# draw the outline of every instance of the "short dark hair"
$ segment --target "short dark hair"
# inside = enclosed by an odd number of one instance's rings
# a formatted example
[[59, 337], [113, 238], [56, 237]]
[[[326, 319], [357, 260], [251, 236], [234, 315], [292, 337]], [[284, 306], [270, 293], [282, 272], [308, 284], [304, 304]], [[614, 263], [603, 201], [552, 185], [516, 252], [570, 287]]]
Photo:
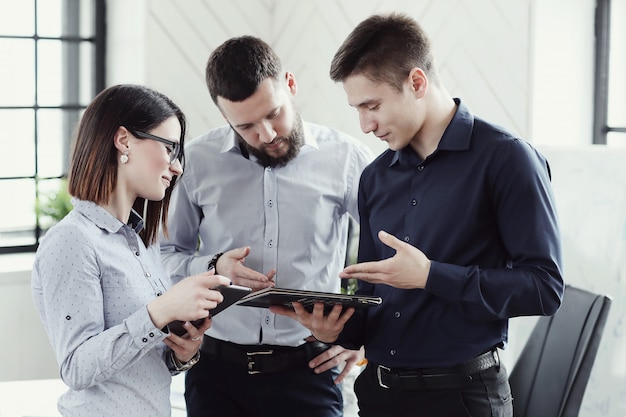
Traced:
[[253, 95], [264, 80], [270, 77], [278, 80], [282, 69], [282, 64], [279, 58], [268, 44], [261, 39], [251, 36], [242, 36], [229, 39], [214, 50], [209, 57], [206, 68], [206, 81], [212, 100], [217, 104], [217, 96], [236, 102], [242, 101]]
[[[129, 84], [113, 86], [99, 93], [87, 107], [80, 121], [75, 134], [68, 176], [68, 190], [71, 195], [80, 199], [102, 204], [107, 204], [117, 183], [118, 153], [113, 140], [115, 134], [120, 126], [137, 131], [148, 131], [172, 116], [176, 116], [181, 126], [180, 145], [183, 150], [186, 131], [186, 119], [180, 108], [163, 94], [143, 86]], [[148, 201], [139, 197], [132, 207], [144, 217], [145, 226], [140, 234], [146, 245], [156, 242], [160, 225], [163, 224], [163, 231], [167, 234], [166, 220], [171, 193], [176, 181], [175, 176], [166, 191], [164, 199], [160, 201]], [[178, 159], [184, 166], [184, 156], [182, 152]]]
[[373, 15], [361, 22], [348, 36], [335, 54], [331, 64], [330, 73], [331, 79], [336, 82], [343, 82], [348, 76], [361, 74], [376, 82], [386, 82], [398, 90], [402, 90], [402, 85], [412, 68], [419, 67], [436, 82], [438, 81], [429, 39], [427, 35], [417, 22], [405, 14], [397, 13]]

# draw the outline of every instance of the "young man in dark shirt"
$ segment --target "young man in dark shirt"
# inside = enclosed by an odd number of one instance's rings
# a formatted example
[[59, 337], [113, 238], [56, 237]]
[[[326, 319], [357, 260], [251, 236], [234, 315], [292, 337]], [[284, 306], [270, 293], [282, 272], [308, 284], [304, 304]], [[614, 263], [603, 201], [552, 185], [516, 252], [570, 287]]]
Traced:
[[364, 345], [369, 364], [354, 384], [361, 416], [512, 416], [512, 400], [506, 371], [499, 362], [497, 349], [506, 343], [509, 317], [554, 314], [560, 306], [563, 290], [560, 237], [548, 163], [530, 144], [501, 128], [474, 116], [460, 99], [451, 97], [439, 78], [427, 35], [414, 20], [402, 14], [375, 15], [358, 24], [336, 53], [330, 70], [332, 80], [342, 83], [350, 105], [358, 111], [361, 129], [387, 142], [389, 149], [364, 170], [359, 187], [360, 239], [358, 263], [347, 267], [339, 276], [359, 279], [359, 294], [383, 297], [382, 305], [366, 310], [336, 308], [325, 317], [320, 304], [311, 315], [296, 304], [294, 312], [271, 307], [309, 327], [318, 340], [354, 348]]

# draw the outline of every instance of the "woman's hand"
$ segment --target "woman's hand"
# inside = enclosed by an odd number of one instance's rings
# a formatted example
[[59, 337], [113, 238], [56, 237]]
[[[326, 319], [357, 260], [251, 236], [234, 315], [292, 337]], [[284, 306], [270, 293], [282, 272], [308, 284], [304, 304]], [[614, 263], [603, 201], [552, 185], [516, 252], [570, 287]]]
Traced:
[[155, 327], [162, 328], [174, 320], [190, 321], [209, 317], [209, 311], [217, 306], [223, 299], [222, 294], [218, 291], [210, 289], [220, 285], [231, 285], [231, 280], [222, 276], [214, 275], [214, 271], [208, 271], [203, 273], [185, 278], [173, 286], [165, 293], [148, 304], [147, 308]]

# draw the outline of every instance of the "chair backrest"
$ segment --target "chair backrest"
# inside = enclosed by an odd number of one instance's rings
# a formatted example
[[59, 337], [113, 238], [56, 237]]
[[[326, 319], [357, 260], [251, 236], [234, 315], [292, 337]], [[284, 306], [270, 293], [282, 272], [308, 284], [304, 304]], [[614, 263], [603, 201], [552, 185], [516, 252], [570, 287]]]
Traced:
[[610, 297], [596, 294], [566, 285], [561, 307], [554, 316], [539, 318], [511, 372], [509, 380], [513, 396], [514, 417], [573, 417], [578, 416], [582, 400], [596, 355], [611, 304]]

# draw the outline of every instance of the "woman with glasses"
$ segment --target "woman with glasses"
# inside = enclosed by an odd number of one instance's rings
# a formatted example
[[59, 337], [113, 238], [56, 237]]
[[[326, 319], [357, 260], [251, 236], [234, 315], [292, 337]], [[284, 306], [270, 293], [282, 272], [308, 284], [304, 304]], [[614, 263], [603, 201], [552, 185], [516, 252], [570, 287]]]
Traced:
[[[206, 319], [196, 328], [188, 322], [209, 317], [209, 311], [224, 299], [214, 286], [231, 284], [229, 279], [207, 272], [185, 278], [173, 287], [161, 264], [158, 237], [160, 228], [167, 235], [166, 219], [171, 192], [183, 170], [184, 161], [183, 146], [186, 124], [185, 118], [179, 107], [161, 93], [138, 85], [118, 85], [101, 92], [87, 108], [77, 129], [68, 176], [68, 185], [74, 208], [62, 221], [48, 231], [37, 252], [33, 268], [32, 287], [33, 297], [59, 364], [61, 377], [70, 389], [57, 401], [59, 410], [63, 416], [168, 416], [171, 412], [169, 389], [172, 375], [188, 369], [197, 362], [203, 333], [210, 327], [211, 319]], [[182, 337], [169, 331], [171, 322], [185, 323]]]

